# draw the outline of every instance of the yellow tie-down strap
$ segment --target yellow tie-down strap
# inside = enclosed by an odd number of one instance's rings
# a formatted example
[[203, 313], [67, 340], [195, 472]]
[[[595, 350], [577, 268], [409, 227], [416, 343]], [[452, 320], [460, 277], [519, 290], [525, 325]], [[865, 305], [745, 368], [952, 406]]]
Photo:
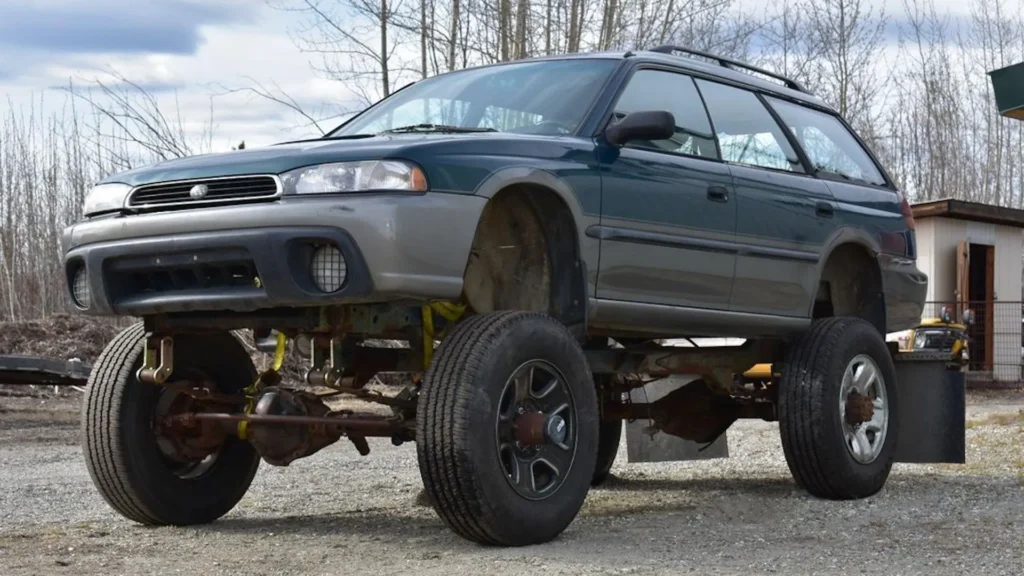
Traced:
[[[282, 333], [278, 333], [273, 362], [271, 368], [259, 376], [254, 383], [244, 390], [247, 400], [245, 414], [251, 414], [255, 407], [256, 399], [266, 375], [271, 372], [275, 373], [279, 372], [283, 364], [286, 348], [287, 337]], [[248, 421], [242, 421], [238, 423], [237, 432], [238, 437], [243, 440], [247, 440], [247, 429]]]
[[443, 301], [438, 301], [422, 307], [423, 341], [423, 369], [426, 370], [431, 364], [434, 351], [433, 345], [434, 341], [440, 339], [443, 334], [435, 332], [434, 320], [433, 316], [435, 313], [451, 323], [458, 321], [465, 312], [466, 305]]

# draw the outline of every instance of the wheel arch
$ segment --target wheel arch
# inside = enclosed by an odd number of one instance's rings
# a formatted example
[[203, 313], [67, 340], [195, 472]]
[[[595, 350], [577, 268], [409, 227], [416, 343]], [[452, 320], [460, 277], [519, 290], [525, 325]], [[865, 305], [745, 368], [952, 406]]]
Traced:
[[838, 231], [831, 240], [819, 266], [815, 296], [811, 304], [810, 316], [815, 319], [836, 316], [849, 316], [858, 317], [868, 321], [882, 334], [886, 334], [886, 312], [882, 271], [878, 259], [880, 248], [875, 239], [862, 230], [846, 227]]
[[[514, 167], [495, 172], [477, 188], [476, 194], [488, 199], [477, 224], [464, 277], [464, 295], [474, 311], [479, 313], [507, 309], [545, 312], [560, 320], [580, 339], [585, 336], [588, 298], [588, 270], [596, 271], [597, 242], [582, 234], [584, 219], [581, 203], [571, 186], [553, 173], [532, 167]], [[519, 280], [515, 285], [502, 281], [509, 277]]]

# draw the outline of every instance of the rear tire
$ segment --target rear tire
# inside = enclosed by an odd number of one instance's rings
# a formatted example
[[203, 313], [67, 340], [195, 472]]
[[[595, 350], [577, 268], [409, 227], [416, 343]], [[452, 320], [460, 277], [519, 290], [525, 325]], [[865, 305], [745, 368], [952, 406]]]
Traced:
[[[160, 386], [140, 382], [135, 375], [142, 362], [144, 343], [143, 325], [137, 324], [121, 332], [106, 348], [92, 369], [83, 406], [82, 423], [83, 446], [87, 467], [96, 487], [111, 507], [129, 519], [146, 525], [184, 525], [208, 523], [230, 511], [247, 491], [259, 465], [259, 456], [249, 444], [229, 434], [212, 457], [196, 462], [174, 460], [167, 456], [152, 425], [159, 406], [166, 406], [168, 394], [176, 394]], [[256, 376], [252, 362], [241, 343], [228, 333], [176, 336], [174, 370], [171, 379], [202, 376], [215, 384], [220, 392], [232, 394], [251, 384]]]
[[779, 393], [779, 418], [781, 439], [787, 463], [797, 483], [813, 495], [830, 499], [855, 499], [874, 495], [884, 486], [893, 464], [899, 425], [899, 400], [893, 361], [883, 338], [870, 323], [856, 318], [840, 317], [816, 320], [810, 329], [788, 352], [782, 372]]
[[[598, 408], [593, 380], [581, 348], [564, 326], [547, 315], [521, 312], [497, 312], [473, 316], [457, 324], [441, 345], [425, 376], [418, 403], [416, 440], [420, 472], [431, 506], [454, 532], [469, 540], [488, 545], [519, 546], [546, 542], [558, 536], [575, 518], [586, 497], [595, 467], [597, 448]], [[536, 406], [535, 414], [564, 415], [565, 435], [561, 442], [521, 446], [507, 434], [512, 421], [519, 426]], [[559, 406], [545, 409], [548, 401]]]
[[597, 461], [594, 474], [591, 481], [591, 486], [600, 486], [608, 479], [620, 446], [623, 423], [620, 419], [613, 421], [603, 421], [599, 424]]

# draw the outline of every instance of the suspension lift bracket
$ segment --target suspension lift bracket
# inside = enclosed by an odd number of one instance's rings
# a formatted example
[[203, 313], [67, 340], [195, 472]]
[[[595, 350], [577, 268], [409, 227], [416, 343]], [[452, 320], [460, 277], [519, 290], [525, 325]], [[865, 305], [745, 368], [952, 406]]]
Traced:
[[143, 366], [137, 371], [137, 378], [142, 382], [150, 384], [163, 384], [173, 372], [173, 338], [167, 336], [159, 337], [147, 333]]

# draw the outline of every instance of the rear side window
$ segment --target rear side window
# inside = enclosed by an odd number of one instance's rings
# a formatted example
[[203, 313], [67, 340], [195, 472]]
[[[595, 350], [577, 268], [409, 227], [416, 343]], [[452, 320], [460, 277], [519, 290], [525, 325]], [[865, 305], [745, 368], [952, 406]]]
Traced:
[[804, 172], [801, 162], [776, 121], [753, 92], [703, 80], [696, 80], [708, 107], [720, 145], [723, 159], [728, 162], [794, 172]]
[[630, 143], [631, 147], [649, 148], [667, 152], [717, 159], [718, 155], [710, 123], [704, 105], [692, 79], [686, 75], [658, 70], [639, 70], [634, 74], [617, 102], [614, 112], [615, 120], [621, 119], [631, 112], [646, 111], [668, 111], [675, 116], [676, 132], [672, 138], [658, 141], [639, 141]]
[[773, 98], [767, 99], [793, 133], [816, 170], [838, 176], [844, 179], [857, 180], [880, 186], [887, 183], [867, 153], [841, 121], [832, 115]]

